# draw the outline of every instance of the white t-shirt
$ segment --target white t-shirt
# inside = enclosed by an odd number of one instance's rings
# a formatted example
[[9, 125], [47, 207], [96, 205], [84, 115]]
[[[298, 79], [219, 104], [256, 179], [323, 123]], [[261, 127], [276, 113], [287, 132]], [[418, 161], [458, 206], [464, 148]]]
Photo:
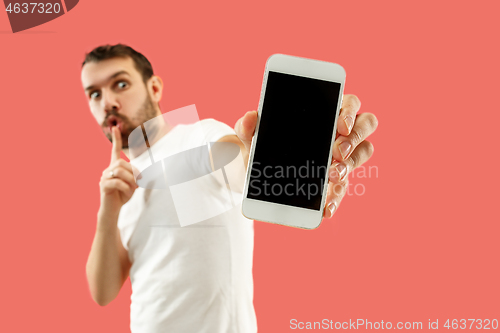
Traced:
[[[201, 222], [185, 226], [180, 225], [170, 189], [146, 189], [139, 187], [130, 200], [121, 208], [118, 223], [122, 242], [128, 253], [131, 264], [130, 277], [132, 286], [130, 324], [132, 333], [255, 333], [257, 329], [253, 300], [253, 285], [252, 270], [254, 233], [253, 222], [242, 215], [241, 204], [221, 214]], [[175, 126], [150, 149], [168, 154], [204, 145], [205, 141], [214, 142], [227, 135], [235, 135], [234, 130], [227, 125], [212, 119], [205, 119], [196, 124]], [[199, 187], [200, 194], [209, 193], [217, 195], [216, 191], [228, 191], [222, 187], [211, 186]], [[200, 123], [203, 127], [205, 138], [193, 134]], [[193, 196], [191, 204], [193, 210], [197, 210], [197, 198]], [[132, 162], [149, 158], [147, 151]]]

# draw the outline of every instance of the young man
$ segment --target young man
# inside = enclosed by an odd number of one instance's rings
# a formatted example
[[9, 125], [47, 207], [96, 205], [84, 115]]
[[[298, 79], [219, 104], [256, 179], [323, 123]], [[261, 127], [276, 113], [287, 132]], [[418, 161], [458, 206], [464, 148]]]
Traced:
[[[91, 297], [100, 305], [106, 305], [116, 297], [126, 279], [130, 277], [132, 285], [131, 308], [131, 332], [257, 332], [253, 301], [252, 258], [253, 254], [253, 221], [247, 219], [236, 208], [194, 225], [180, 228], [170, 190], [140, 188], [136, 185], [132, 165], [119, 157], [122, 151], [129, 157], [129, 134], [147, 121], [161, 115], [159, 104], [162, 96], [163, 81], [153, 73], [152, 66], [144, 56], [126, 45], [99, 46], [87, 54], [83, 63], [81, 78], [91, 112], [107, 137], [113, 143], [110, 166], [103, 171], [100, 183], [101, 205], [98, 213], [96, 231], [86, 268]], [[348, 185], [347, 175], [370, 158], [373, 152], [372, 144], [364, 139], [376, 129], [377, 121], [373, 114], [366, 113], [356, 116], [360, 106], [359, 100], [353, 95], [345, 95], [338, 124], [338, 136], [334, 145], [332, 166], [329, 171], [329, 184], [324, 217], [331, 217], [340, 203]], [[257, 119], [257, 111], [250, 111], [237, 121], [234, 130], [225, 124], [211, 119], [200, 120], [208, 142], [232, 142], [239, 146], [246, 166]], [[186, 148], [204, 144], [194, 136], [194, 125], [171, 126], [164, 124], [148, 138], [152, 148], [168, 151], [182, 151]], [[199, 190], [215, 196], [224, 189], [208, 185]], [[242, 185], [245, 176], [242, 171], [238, 176]], [[196, 210], [196, 199], [191, 203]]]

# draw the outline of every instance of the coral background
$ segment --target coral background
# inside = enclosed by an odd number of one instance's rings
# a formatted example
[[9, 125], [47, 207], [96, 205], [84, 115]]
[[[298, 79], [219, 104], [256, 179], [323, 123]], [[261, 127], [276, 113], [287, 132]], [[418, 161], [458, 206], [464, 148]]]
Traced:
[[[379, 127], [371, 138], [376, 151], [366, 166], [378, 171], [369, 177], [352, 177], [352, 184], [362, 184], [365, 193], [346, 197], [335, 215], [313, 232], [256, 222], [254, 269], [256, 308], [259, 332], [289, 332], [291, 319], [302, 321], [365, 319], [372, 321], [422, 321], [426, 330], [428, 321], [439, 319], [440, 330], [446, 319], [500, 319], [500, 232], [498, 207], [499, 165], [498, 148], [500, 53], [498, 40], [500, 3], [496, 1], [251, 1], [153, 1], [83, 0], [70, 12], [43, 25], [13, 35], [5, 10], [0, 15], [0, 106], [2, 121], [2, 231], [0, 235], [0, 250], [2, 254], [0, 332], [125, 332], [129, 330], [130, 282], [126, 284], [117, 299], [104, 308], [91, 301], [85, 277], [85, 265], [95, 229], [99, 197], [98, 182], [102, 171], [108, 165], [111, 147], [90, 114], [80, 82], [80, 71], [84, 53], [101, 44], [123, 42], [145, 54], [166, 85], [161, 106], [164, 112], [195, 103], [201, 118], [216, 118], [232, 126], [246, 111], [257, 109], [265, 62], [272, 53], [282, 53], [340, 63], [347, 71], [346, 93], [356, 94], [362, 102], [361, 112], [372, 112], [379, 118]], [[298, 129], [290, 129], [292, 135], [301, 135]]]

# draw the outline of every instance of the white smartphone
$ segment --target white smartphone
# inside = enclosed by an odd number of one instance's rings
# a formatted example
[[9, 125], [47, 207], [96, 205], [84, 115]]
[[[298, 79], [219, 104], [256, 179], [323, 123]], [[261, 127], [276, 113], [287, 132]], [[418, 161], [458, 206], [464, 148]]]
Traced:
[[328, 185], [328, 172], [332, 157], [332, 148], [336, 137], [337, 121], [342, 102], [346, 71], [338, 64], [281, 54], [274, 54], [267, 59], [258, 109], [258, 120], [250, 151], [242, 204], [242, 213], [246, 218], [304, 229], [315, 229], [321, 224]]

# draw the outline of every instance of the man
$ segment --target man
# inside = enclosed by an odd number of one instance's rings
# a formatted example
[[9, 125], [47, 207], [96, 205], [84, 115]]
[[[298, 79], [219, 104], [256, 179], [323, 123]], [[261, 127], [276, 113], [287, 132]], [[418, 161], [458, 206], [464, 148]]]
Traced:
[[[253, 221], [246, 219], [237, 208], [191, 226], [180, 227], [170, 191], [137, 188], [132, 165], [119, 157], [122, 151], [129, 157], [129, 134], [147, 121], [161, 115], [159, 104], [162, 97], [163, 80], [154, 74], [150, 63], [144, 56], [126, 45], [100, 46], [86, 55], [82, 68], [81, 78], [91, 112], [107, 137], [113, 143], [110, 166], [103, 171], [100, 183], [101, 204], [98, 214], [96, 231], [86, 268], [91, 297], [100, 305], [106, 305], [116, 297], [125, 280], [130, 276], [132, 285], [131, 308], [131, 332], [256, 332], [257, 328], [253, 302], [252, 258], [253, 254]], [[373, 152], [372, 144], [365, 140], [376, 128], [377, 120], [371, 113], [356, 115], [361, 105], [354, 95], [345, 95], [338, 124], [338, 136], [333, 147], [333, 161], [329, 171], [329, 185], [324, 216], [329, 219], [338, 207], [348, 185], [347, 175], [370, 158]], [[207, 141], [230, 142], [239, 145], [246, 166], [249, 151], [257, 120], [257, 111], [249, 111], [235, 123], [234, 130], [225, 124], [211, 119], [206, 119], [199, 122], [204, 128]], [[171, 126], [163, 123], [149, 139], [150, 147], [180, 151], [190, 145], [204, 144], [193, 137], [194, 125]], [[198, 190], [217, 195], [221, 189], [208, 185]], [[244, 172], [239, 175], [240, 183], [244, 182]]]

